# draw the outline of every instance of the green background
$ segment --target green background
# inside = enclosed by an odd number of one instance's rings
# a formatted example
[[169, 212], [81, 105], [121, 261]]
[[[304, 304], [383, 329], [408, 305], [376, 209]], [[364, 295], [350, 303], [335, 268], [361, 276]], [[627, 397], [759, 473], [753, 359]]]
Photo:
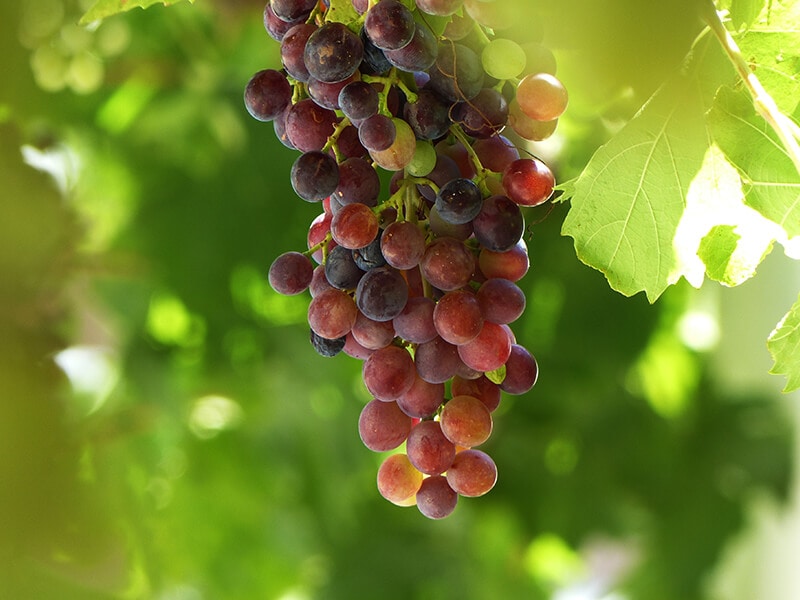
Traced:
[[[277, 47], [261, 26], [262, 3], [247, 0], [187, 3], [128, 12], [104, 22], [86, 41], [69, 38], [85, 6], [62, 0], [31, 0], [0, 5], [0, 400], [0, 599], [394, 599], [567, 598], [693, 599], [757, 597], [757, 564], [752, 577], [721, 568], [731, 544], [753, 518], [754, 502], [776, 507], [791, 496], [796, 399], [780, 398], [763, 340], [794, 298], [798, 273], [777, 256], [767, 258], [759, 277], [738, 289], [674, 287], [652, 306], [640, 295], [627, 299], [610, 290], [603, 276], [578, 262], [570, 240], [559, 233], [567, 206], [530, 211], [526, 236], [533, 268], [522, 282], [529, 306], [513, 330], [540, 362], [540, 380], [529, 394], [503, 399], [487, 450], [499, 465], [499, 483], [487, 497], [461, 500], [453, 516], [438, 523], [383, 501], [374, 485], [381, 457], [362, 447], [355, 424], [367, 397], [360, 380], [360, 363], [348, 357], [320, 358], [307, 343], [306, 297], [278, 298], [264, 281], [269, 264], [281, 251], [304, 249], [306, 230], [320, 208], [297, 199], [288, 181], [295, 153], [276, 142], [271, 125], [250, 120], [242, 104], [243, 87], [255, 70], [279, 66]], [[629, 0], [601, 3], [569, 0], [524, 21], [507, 35], [521, 41], [542, 39], [559, 57], [559, 75], [570, 89], [571, 103], [555, 143], [543, 148], [560, 182], [577, 175], [593, 153], [679, 63], [700, 26], [688, 2], [646, 3]], [[86, 49], [101, 60], [103, 76], [96, 89], [47, 91], [47, 68], [32, 68], [34, 53], [42, 46], [59, 48], [68, 61]], [[697, 314], [720, 332], [715, 344], [691, 346], [685, 328]], [[63, 185], [25, 163], [21, 146], [31, 162], [55, 161]], [[121, 51], [103, 51], [123, 39]]]

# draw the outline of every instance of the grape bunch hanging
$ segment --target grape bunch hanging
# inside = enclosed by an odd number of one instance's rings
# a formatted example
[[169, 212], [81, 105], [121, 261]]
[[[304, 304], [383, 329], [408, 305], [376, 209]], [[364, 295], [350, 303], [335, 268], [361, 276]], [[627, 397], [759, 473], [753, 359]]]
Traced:
[[501, 393], [522, 394], [534, 387], [538, 374], [537, 360], [517, 341], [509, 325], [523, 313], [527, 299], [517, 283], [529, 270], [523, 211], [549, 200], [555, 181], [549, 166], [534, 156], [525, 155], [502, 133], [507, 124], [520, 139], [541, 140], [552, 134], [567, 103], [567, 92], [556, 76], [552, 53], [536, 43], [526, 48], [494, 34], [506, 0], [271, 0], [264, 9], [265, 30], [279, 43], [283, 70], [265, 69], [255, 74], [245, 88], [245, 107], [256, 120], [271, 122], [282, 144], [299, 152], [291, 170], [291, 185], [300, 199], [320, 205], [322, 211], [309, 227], [306, 252], [285, 252], [269, 268], [269, 284], [282, 295], [311, 294], [308, 310], [311, 343], [318, 353], [329, 358], [341, 352], [363, 361], [363, 382], [373, 398], [362, 410], [357, 426], [363, 443], [374, 452], [390, 452], [377, 471], [378, 492], [393, 504], [417, 507], [424, 516], [438, 520], [452, 513], [459, 498], [486, 494], [497, 482], [497, 465], [480, 447], [492, 433], [492, 413], [501, 402]]

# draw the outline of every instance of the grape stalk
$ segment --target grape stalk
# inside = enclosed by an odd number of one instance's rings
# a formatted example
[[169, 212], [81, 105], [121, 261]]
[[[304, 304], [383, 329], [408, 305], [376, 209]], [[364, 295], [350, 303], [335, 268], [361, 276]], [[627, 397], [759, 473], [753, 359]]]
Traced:
[[[244, 103], [252, 118], [271, 123], [280, 142], [299, 153], [289, 173], [293, 189], [303, 201], [320, 204], [321, 212], [309, 226], [306, 251], [289, 251], [277, 257], [269, 268], [269, 284], [281, 295], [309, 294], [308, 317], [311, 345], [321, 356], [332, 357], [342, 352], [363, 362], [362, 379], [373, 399], [362, 409], [357, 428], [368, 449], [388, 454], [377, 472], [378, 493], [397, 506], [416, 506], [424, 516], [440, 520], [453, 512], [459, 497], [479, 497], [491, 490], [497, 481], [497, 465], [487, 453], [477, 448], [489, 439], [502, 393], [525, 394], [537, 383], [538, 365], [534, 355], [518, 342], [510, 326], [525, 311], [526, 297], [518, 283], [530, 266], [525, 238], [525, 212], [550, 200], [556, 180], [545, 162], [520, 150], [504, 133], [506, 126], [523, 140], [543, 140], [552, 134], [568, 103], [567, 90], [555, 75], [555, 58], [541, 44], [522, 45], [494, 34], [504, 26], [503, 0], [487, 3], [476, 0], [270, 0], [263, 13], [266, 31], [280, 46], [282, 70], [265, 69], [253, 75], [245, 88]], [[382, 187], [380, 173], [391, 172], [387, 191]], [[434, 30], [430, 24], [434, 15], [441, 26]]]

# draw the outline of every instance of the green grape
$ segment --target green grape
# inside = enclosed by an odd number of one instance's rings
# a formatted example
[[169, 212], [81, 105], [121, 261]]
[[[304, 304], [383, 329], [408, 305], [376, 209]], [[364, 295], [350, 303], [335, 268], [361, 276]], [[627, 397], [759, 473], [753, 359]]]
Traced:
[[100, 54], [105, 57], [112, 57], [120, 54], [130, 45], [131, 35], [130, 27], [127, 22], [120, 20], [110, 20], [103, 23], [96, 33], [97, 45], [97, 49]]
[[436, 152], [433, 145], [430, 141], [422, 140], [416, 140], [416, 147], [413, 158], [406, 168], [409, 174], [415, 177], [424, 177], [430, 173], [435, 166], [437, 158]]
[[54, 92], [62, 90], [66, 84], [66, 74], [69, 64], [69, 59], [56, 48], [49, 45], [44, 45], [39, 47], [31, 54], [30, 63], [34, 78], [38, 86], [45, 91]]
[[522, 73], [526, 65], [526, 54], [519, 44], [511, 40], [499, 38], [492, 41], [485, 46], [482, 52], [481, 57], [482, 64], [486, 73], [495, 78], [501, 80], [511, 79], [516, 77]]
[[35, 49], [47, 38], [57, 33], [62, 24], [65, 12], [63, 3], [59, 0], [39, 0], [35, 2], [26, 2], [24, 6], [19, 31], [19, 37], [24, 46], [30, 49]]
[[84, 27], [80, 26], [76, 23], [67, 23], [60, 29], [60, 40], [63, 47], [68, 54], [74, 55], [87, 50], [91, 47], [93, 37], [91, 32]]
[[83, 52], [74, 56], [70, 62], [68, 70], [66, 75], [68, 84], [74, 92], [81, 94], [88, 94], [97, 90], [103, 82], [104, 74], [104, 66], [102, 61], [88, 52]]

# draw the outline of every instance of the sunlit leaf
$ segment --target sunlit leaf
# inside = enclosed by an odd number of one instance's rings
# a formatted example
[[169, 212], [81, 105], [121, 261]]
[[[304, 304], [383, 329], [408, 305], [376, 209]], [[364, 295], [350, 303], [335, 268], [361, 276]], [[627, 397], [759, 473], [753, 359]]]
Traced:
[[800, 174], [783, 146], [772, 129], [761, 116], [756, 113], [751, 100], [745, 93], [725, 87], [720, 90], [709, 116], [709, 122], [714, 138], [732, 164], [738, 168], [747, 186], [745, 203], [784, 228], [789, 237], [800, 235]]
[[[147, 8], [152, 5], [159, 4], [166, 6], [182, 1], [183, 0], [97, 0], [93, 6], [84, 14], [80, 21], [81, 24], [86, 24], [94, 21], [98, 21], [114, 15], [123, 12], [136, 8]], [[187, 0], [192, 3], [195, 0]]]
[[711, 278], [730, 286], [738, 285], [753, 276], [756, 269], [777, 239], [784, 241], [786, 236], [783, 229], [744, 203], [745, 198], [741, 179], [737, 171], [729, 162], [717, 146], [712, 144], [707, 151], [702, 167], [691, 183], [687, 197], [687, 204], [676, 233], [674, 246], [678, 262], [675, 273], [676, 277], [682, 274], [694, 287], [700, 287], [706, 274]]
[[770, 20], [769, 25], [759, 26], [740, 36], [737, 40], [743, 54], [761, 83], [773, 98], [780, 109], [788, 114], [793, 114], [800, 99], [800, 27], [797, 23]]
[[763, 10], [766, 4], [766, 0], [731, 0], [729, 10], [731, 19], [735, 28], [738, 29], [751, 26], [756, 20]]
[[772, 332], [768, 340], [768, 347], [775, 363], [770, 372], [774, 374], [781, 374], [787, 376], [787, 382], [783, 392], [789, 392], [800, 388], [800, 296], [798, 299]]
[[576, 252], [582, 261], [604, 273], [612, 288], [626, 295], [632, 295], [643, 290], [653, 302], [675, 278], [676, 259], [672, 243], [683, 211], [690, 183], [702, 164], [708, 141], [703, 121], [702, 103], [695, 89], [684, 78], [675, 78], [671, 85], [657, 93], [640, 113], [595, 154], [575, 184], [572, 207], [564, 223], [562, 233], [574, 237]]

